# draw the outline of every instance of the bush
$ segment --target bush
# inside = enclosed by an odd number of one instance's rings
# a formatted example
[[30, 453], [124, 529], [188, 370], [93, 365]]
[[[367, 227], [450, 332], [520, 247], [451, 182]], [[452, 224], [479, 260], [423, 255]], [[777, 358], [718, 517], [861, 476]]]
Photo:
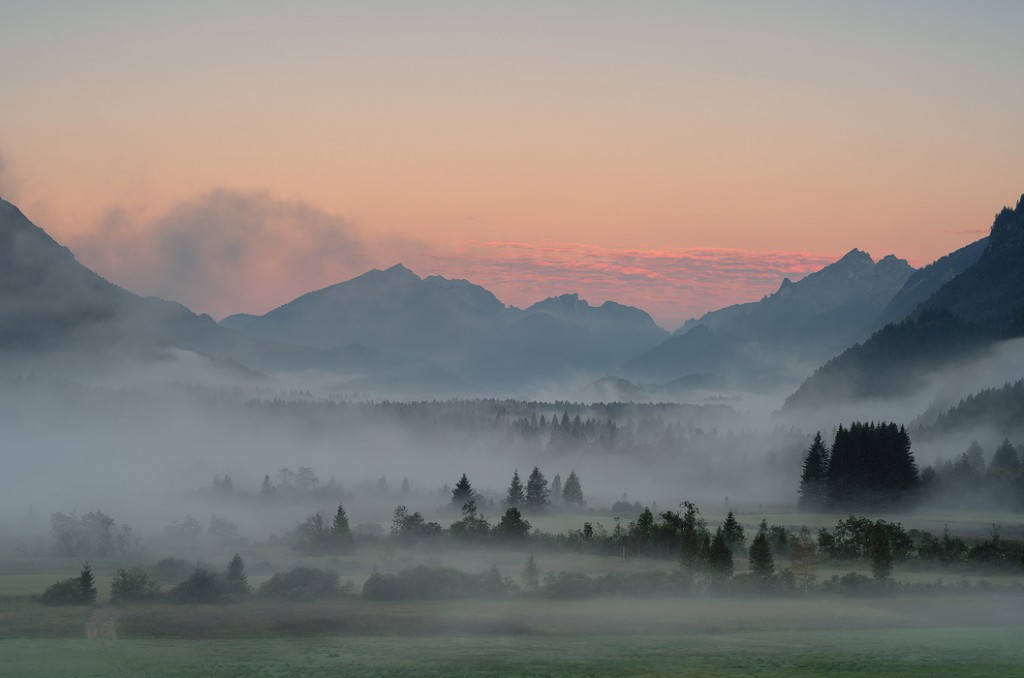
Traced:
[[120, 568], [111, 582], [111, 602], [150, 600], [160, 597], [162, 592], [160, 584], [145, 570], [141, 568], [132, 568], [128, 569]]
[[229, 593], [229, 589], [222, 577], [203, 568], [196, 568], [189, 577], [168, 591], [167, 598], [172, 602], [181, 604], [190, 603], [214, 603], [219, 601], [225, 594]]
[[373, 573], [363, 586], [363, 597], [375, 600], [434, 600], [476, 597], [498, 597], [506, 595], [514, 586], [510, 579], [502, 577], [495, 566], [480, 576], [445, 567], [430, 567], [422, 565], [404, 570], [397, 574]]
[[80, 587], [80, 581], [78, 577], [73, 577], [61, 580], [50, 586], [42, 595], [40, 600], [43, 604], [50, 605], [87, 605], [92, 603], [94, 599], [84, 594]]
[[79, 577], [70, 578], [58, 581], [47, 589], [41, 597], [41, 602], [48, 605], [87, 605], [95, 602], [97, 595], [94, 577], [90, 566], [86, 564], [83, 568]]
[[262, 584], [259, 589], [259, 595], [264, 596], [285, 598], [291, 600], [311, 600], [339, 596], [348, 591], [340, 586], [338, 574], [331, 570], [303, 567], [298, 567], [284, 573], [276, 573], [267, 581]]

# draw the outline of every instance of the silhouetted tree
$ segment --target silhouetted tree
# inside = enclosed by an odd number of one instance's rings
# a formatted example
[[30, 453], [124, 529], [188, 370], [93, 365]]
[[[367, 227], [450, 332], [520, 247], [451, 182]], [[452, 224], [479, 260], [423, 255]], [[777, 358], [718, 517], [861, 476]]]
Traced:
[[515, 540], [523, 539], [528, 536], [532, 525], [525, 519], [517, 508], [513, 507], [509, 507], [494, 530], [495, 535], [501, 538]]
[[709, 545], [707, 558], [708, 564], [708, 572], [714, 584], [718, 585], [732, 577], [734, 567], [732, 551], [726, 541], [723, 530], [720, 526], [716, 531]]
[[526, 508], [534, 513], [539, 513], [545, 511], [549, 504], [549, 494], [548, 483], [541, 471], [535, 465], [528, 479], [526, 487]]
[[523, 575], [524, 584], [529, 591], [536, 591], [539, 585], [540, 580], [538, 567], [535, 559], [534, 552], [531, 550], [524, 566]]
[[464, 472], [452, 492], [451, 505], [460, 509], [469, 501], [474, 499], [475, 495], [467, 476]]
[[504, 502], [507, 508], [520, 508], [526, 504], [526, 495], [524, 487], [520, 479], [517, 468], [513, 475], [512, 480], [508, 489], [506, 498]]
[[572, 470], [565, 482], [562, 494], [565, 504], [572, 507], [579, 508], [584, 507], [586, 503], [583, 496], [581, 485], [577, 476]]
[[751, 545], [749, 553], [749, 565], [751, 573], [761, 582], [762, 587], [768, 587], [773, 577], [775, 567], [774, 558], [766, 530], [759, 530]]
[[893, 555], [889, 538], [883, 525], [880, 521], [875, 523], [870, 532], [870, 540], [868, 548], [868, 554], [873, 574], [876, 579], [882, 580], [887, 579], [891, 576], [893, 567]]
[[735, 517], [733, 512], [729, 511], [725, 521], [722, 526], [723, 536], [726, 544], [733, 553], [737, 553], [744, 549], [745, 545], [745, 534], [742, 526]]
[[804, 459], [799, 491], [800, 496], [798, 506], [802, 511], [813, 511], [820, 510], [826, 507], [828, 499], [828, 476], [829, 454], [818, 431]]

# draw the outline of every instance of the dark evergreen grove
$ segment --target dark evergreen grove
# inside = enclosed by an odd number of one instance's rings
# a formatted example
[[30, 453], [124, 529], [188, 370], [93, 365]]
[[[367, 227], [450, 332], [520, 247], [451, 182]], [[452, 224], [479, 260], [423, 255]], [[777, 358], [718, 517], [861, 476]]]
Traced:
[[871, 506], [889, 508], [905, 506], [914, 500], [920, 483], [920, 477], [911, 449], [911, 441], [906, 429], [893, 423], [869, 423], [853, 422], [848, 429], [841, 426], [837, 429], [831, 450], [826, 450], [819, 431], [805, 457], [800, 485], [800, 506], [801, 510], [836, 509], [844, 510]]

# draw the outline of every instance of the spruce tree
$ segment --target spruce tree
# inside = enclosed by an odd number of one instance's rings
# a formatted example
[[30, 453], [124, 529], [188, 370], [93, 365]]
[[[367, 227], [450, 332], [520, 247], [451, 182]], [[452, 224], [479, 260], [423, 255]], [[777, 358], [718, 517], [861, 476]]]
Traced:
[[874, 577], [879, 580], [888, 579], [892, 573], [894, 559], [889, 538], [881, 521], [877, 521], [871, 529], [868, 550], [868, 555]]
[[733, 554], [726, 540], [723, 528], [719, 527], [709, 545], [707, 557], [709, 573], [713, 582], [719, 584], [732, 577], [734, 568]]
[[535, 513], [543, 512], [549, 506], [549, 495], [548, 482], [540, 471], [535, 465], [528, 479], [526, 487], [526, 508]]
[[559, 474], [556, 474], [552, 479], [550, 488], [551, 492], [550, 496], [553, 504], [558, 504], [562, 502], [563, 496], [563, 485]]
[[566, 480], [562, 493], [562, 496], [566, 505], [577, 508], [582, 508], [586, 503], [583, 496], [581, 485], [577, 476], [573, 470]]
[[531, 550], [526, 561], [523, 572], [523, 580], [527, 589], [534, 592], [539, 586], [539, 570], [535, 559], [534, 552]]
[[799, 509], [805, 511], [814, 511], [823, 509], [827, 501], [827, 485], [829, 457], [820, 432], [817, 432], [804, 460], [799, 492], [800, 496], [798, 504]]
[[474, 493], [470, 483], [466, 474], [464, 472], [452, 491], [451, 505], [460, 510], [466, 503], [474, 498]]
[[90, 565], [86, 563], [81, 571], [77, 584], [78, 594], [82, 602], [88, 604], [95, 602], [97, 595], [97, 590], [95, 584], [95, 579]]
[[511, 508], [521, 508], [526, 502], [526, 495], [524, 487], [520, 479], [517, 468], [513, 475], [512, 480], [508, 489], [506, 498], [504, 502], [506, 507]]
[[331, 526], [331, 536], [339, 548], [348, 548], [352, 546], [353, 542], [353, 538], [346, 512], [342, 504], [339, 504]]
[[723, 537], [727, 546], [735, 553], [743, 549], [745, 545], [745, 534], [742, 526], [735, 517], [733, 512], [730, 510], [722, 527]]
[[229, 582], [237, 582], [243, 585], [247, 585], [247, 576], [245, 572], [245, 568], [244, 563], [240, 555], [236, 553], [228, 565], [225, 578]]
[[751, 573], [759, 580], [764, 588], [770, 586], [775, 570], [774, 558], [766, 530], [760, 530], [754, 539], [749, 551], [749, 565]]

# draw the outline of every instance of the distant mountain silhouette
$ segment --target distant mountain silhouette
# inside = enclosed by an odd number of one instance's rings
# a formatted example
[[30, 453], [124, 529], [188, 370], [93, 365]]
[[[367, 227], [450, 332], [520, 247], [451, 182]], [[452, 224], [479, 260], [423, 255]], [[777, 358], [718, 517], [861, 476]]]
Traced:
[[[981, 355], [996, 343], [1021, 334], [1024, 328], [1024, 201], [1024, 195], [1014, 209], [1004, 208], [996, 217], [982, 254], [975, 262], [951, 278], [914, 308], [903, 321], [884, 327], [861, 344], [853, 346], [821, 367], [786, 400], [784, 412], [815, 408], [827, 398], [830, 403], [843, 399], [902, 396], [918, 390], [935, 371]], [[966, 247], [968, 258], [979, 243]], [[946, 259], [966, 256], [963, 249]]]
[[637, 378], [669, 380], [696, 373], [711, 373], [738, 386], [766, 388], [803, 379], [814, 366], [868, 334], [874, 320], [915, 272], [907, 262], [890, 255], [875, 263], [867, 253], [854, 249], [836, 262], [796, 282], [785, 279], [777, 292], [758, 301], [730, 306], [689, 321], [669, 340], [624, 364], [624, 372]]
[[188, 351], [208, 360], [211, 368], [231, 370], [232, 375], [316, 370], [342, 382], [360, 378], [367, 391], [375, 378], [393, 385], [403, 381], [395, 376], [400, 372], [408, 388], [443, 388], [449, 391], [460, 383], [454, 377], [422, 360], [389, 355], [359, 346], [336, 347], [330, 351], [261, 341], [220, 326], [207, 316], [193, 313], [183, 305], [155, 298], [143, 298], [114, 285], [78, 262], [72, 253], [32, 223], [12, 204], [0, 199], [0, 368], [22, 372], [31, 369], [66, 371], [95, 371], [174, 359], [175, 350]]
[[453, 280], [438, 276], [422, 278], [400, 264], [384, 270], [375, 269], [358, 277], [302, 296], [261, 316], [234, 315], [221, 322], [253, 337], [325, 349], [354, 342], [373, 347], [428, 359], [481, 386], [502, 388], [535, 385], [551, 380], [606, 371], [630, 356], [657, 344], [668, 336], [644, 311], [612, 302], [593, 307], [573, 293], [550, 298], [523, 310], [503, 305], [489, 290], [464, 280]]

